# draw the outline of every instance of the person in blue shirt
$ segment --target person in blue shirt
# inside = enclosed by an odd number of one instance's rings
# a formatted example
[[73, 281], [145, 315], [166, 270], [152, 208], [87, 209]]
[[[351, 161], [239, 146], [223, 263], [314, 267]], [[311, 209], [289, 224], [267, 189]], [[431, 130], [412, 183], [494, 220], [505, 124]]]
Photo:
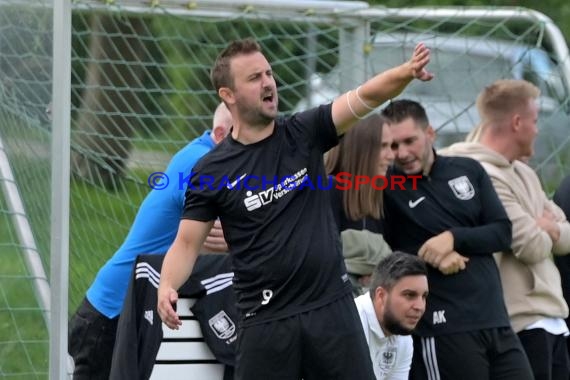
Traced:
[[[181, 178], [188, 178], [196, 162], [226, 137], [232, 125], [232, 117], [225, 105], [221, 103], [214, 113], [212, 130], [205, 133], [192, 141], [173, 156], [165, 172], [166, 176], [162, 178], [162, 185], [169, 178], [169, 184], [162, 189], [155, 187], [144, 199], [126, 238], [121, 246], [99, 271], [95, 279], [89, 288], [83, 301], [71, 319], [69, 325], [68, 350], [75, 363], [73, 380], [94, 379], [108, 380], [118, 320], [122, 309], [133, 267], [136, 257], [141, 254], [165, 254], [175, 238], [184, 206], [186, 183], [179, 184]], [[210, 239], [203, 244], [206, 250], [219, 252], [227, 250], [219, 225], [214, 227], [210, 233]]]

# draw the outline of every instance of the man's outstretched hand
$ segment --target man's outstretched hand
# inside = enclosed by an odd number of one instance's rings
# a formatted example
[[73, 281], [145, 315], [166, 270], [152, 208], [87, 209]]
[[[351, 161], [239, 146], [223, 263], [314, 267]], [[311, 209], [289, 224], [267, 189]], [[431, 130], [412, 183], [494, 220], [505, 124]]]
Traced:
[[426, 67], [430, 60], [430, 50], [426, 47], [424, 43], [418, 43], [415, 48], [412, 56], [409, 62], [411, 66], [412, 72], [413, 77], [422, 81], [427, 81], [432, 80], [434, 76], [432, 72], [427, 71]]

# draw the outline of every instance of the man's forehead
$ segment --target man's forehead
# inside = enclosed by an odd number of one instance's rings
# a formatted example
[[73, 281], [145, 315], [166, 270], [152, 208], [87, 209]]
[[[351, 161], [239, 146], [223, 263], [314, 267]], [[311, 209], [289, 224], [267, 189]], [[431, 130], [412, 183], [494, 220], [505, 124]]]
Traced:
[[230, 66], [234, 74], [240, 74], [246, 76], [253, 74], [257, 72], [263, 72], [271, 68], [267, 60], [262, 53], [258, 52], [247, 54], [241, 54], [233, 58]]
[[408, 275], [410, 276], [405, 276], [399, 279], [395, 284], [394, 288], [398, 288], [399, 292], [408, 291], [415, 292], [419, 291], [424, 292], [422, 291], [427, 291], [427, 277], [424, 275]]
[[422, 133], [422, 129], [417, 127], [413, 124], [408, 125], [395, 125], [391, 127], [393, 142], [398, 143], [404, 140], [417, 137]]

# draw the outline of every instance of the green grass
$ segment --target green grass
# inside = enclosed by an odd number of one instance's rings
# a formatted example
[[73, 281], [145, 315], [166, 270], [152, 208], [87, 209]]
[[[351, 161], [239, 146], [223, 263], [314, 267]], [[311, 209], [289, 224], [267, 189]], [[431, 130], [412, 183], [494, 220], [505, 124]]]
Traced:
[[123, 182], [123, 188], [116, 192], [105, 191], [79, 181], [73, 182], [71, 187], [70, 218], [70, 312], [76, 308], [97, 272], [107, 259], [111, 257], [125, 238], [136, 213], [138, 206], [149, 189], [132, 182]]
[[[20, 242], [18, 240], [2, 193], [0, 191], [0, 378], [20, 379], [47, 379], [49, 354], [48, 331], [32, 288], [32, 281], [25, 265]], [[126, 235], [140, 203], [149, 190], [144, 179], [147, 174], [144, 169], [131, 174], [132, 180], [123, 182], [118, 192], [107, 191], [77, 180], [71, 181], [70, 221], [69, 313], [73, 313], [99, 268], [117, 249]], [[49, 161], [16, 154], [11, 157], [11, 163], [17, 179], [36, 242], [49, 278], [50, 189]]]
[[18, 378], [11, 376], [22, 375], [19, 378], [36, 379], [46, 379], [48, 370], [48, 332], [40, 309], [33, 292], [31, 280], [28, 275], [25, 267], [21, 248], [17, 245], [14, 231], [9, 216], [5, 211], [6, 207], [4, 199], [0, 196], [0, 331], [0, 377]]
[[[121, 182], [117, 191], [109, 191], [80, 180], [72, 180], [70, 190], [70, 227], [69, 313], [73, 313], [101, 265], [114, 253], [125, 237], [140, 203], [149, 190], [146, 180], [150, 170], [139, 169], [128, 173], [128, 179]], [[0, 190], [0, 379], [47, 379], [49, 367], [49, 333], [39, 304], [34, 293], [32, 277], [26, 267], [21, 243], [18, 238], [3, 194]], [[47, 131], [0, 108], [0, 131], [33, 234], [35, 243], [40, 254], [48, 279], [50, 275], [51, 185], [50, 135]]]
[[[0, 191], [0, 378], [19, 379], [47, 379], [49, 351], [49, 334], [39, 303], [35, 296], [30, 275], [26, 267], [21, 244], [18, 240], [12, 217], [8, 212], [4, 194]], [[39, 250], [44, 252], [49, 246], [49, 161], [43, 157], [49, 150], [48, 137], [45, 129], [27, 127], [24, 122], [18, 121], [10, 114], [0, 112], [2, 125], [2, 136], [18, 186], [24, 197], [24, 202]], [[49, 262], [49, 258], [45, 257], [44, 263]]]

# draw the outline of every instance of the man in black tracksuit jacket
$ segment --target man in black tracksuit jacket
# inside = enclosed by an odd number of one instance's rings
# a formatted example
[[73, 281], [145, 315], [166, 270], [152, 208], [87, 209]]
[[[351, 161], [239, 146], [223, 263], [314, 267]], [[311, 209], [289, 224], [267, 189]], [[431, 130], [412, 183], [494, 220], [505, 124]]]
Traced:
[[[498, 379], [533, 379], [530, 367], [521, 345], [511, 328], [503, 297], [499, 273], [493, 258], [493, 252], [509, 249], [512, 237], [511, 224], [486, 172], [478, 162], [467, 158], [437, 156], [433, 148], [435, 133], [429, 124], [425, 111], [420, 104], [407, 100], [391, 102], [381, 113], [390, 120], [390, 127], [394, 140], [395, 165], [388, 174], [392, 181], [385, 194], [385, 238], [392, 249], [417, 254], [427, 262], [430, 293], [427, 300], [426, 311], [414, 333], [414, 357], [409, 379], [471, 379], [475, 380]], [[393, 180], [398, 176], [421, 175], [415, 180], [408, 178], [401, 187]]]

